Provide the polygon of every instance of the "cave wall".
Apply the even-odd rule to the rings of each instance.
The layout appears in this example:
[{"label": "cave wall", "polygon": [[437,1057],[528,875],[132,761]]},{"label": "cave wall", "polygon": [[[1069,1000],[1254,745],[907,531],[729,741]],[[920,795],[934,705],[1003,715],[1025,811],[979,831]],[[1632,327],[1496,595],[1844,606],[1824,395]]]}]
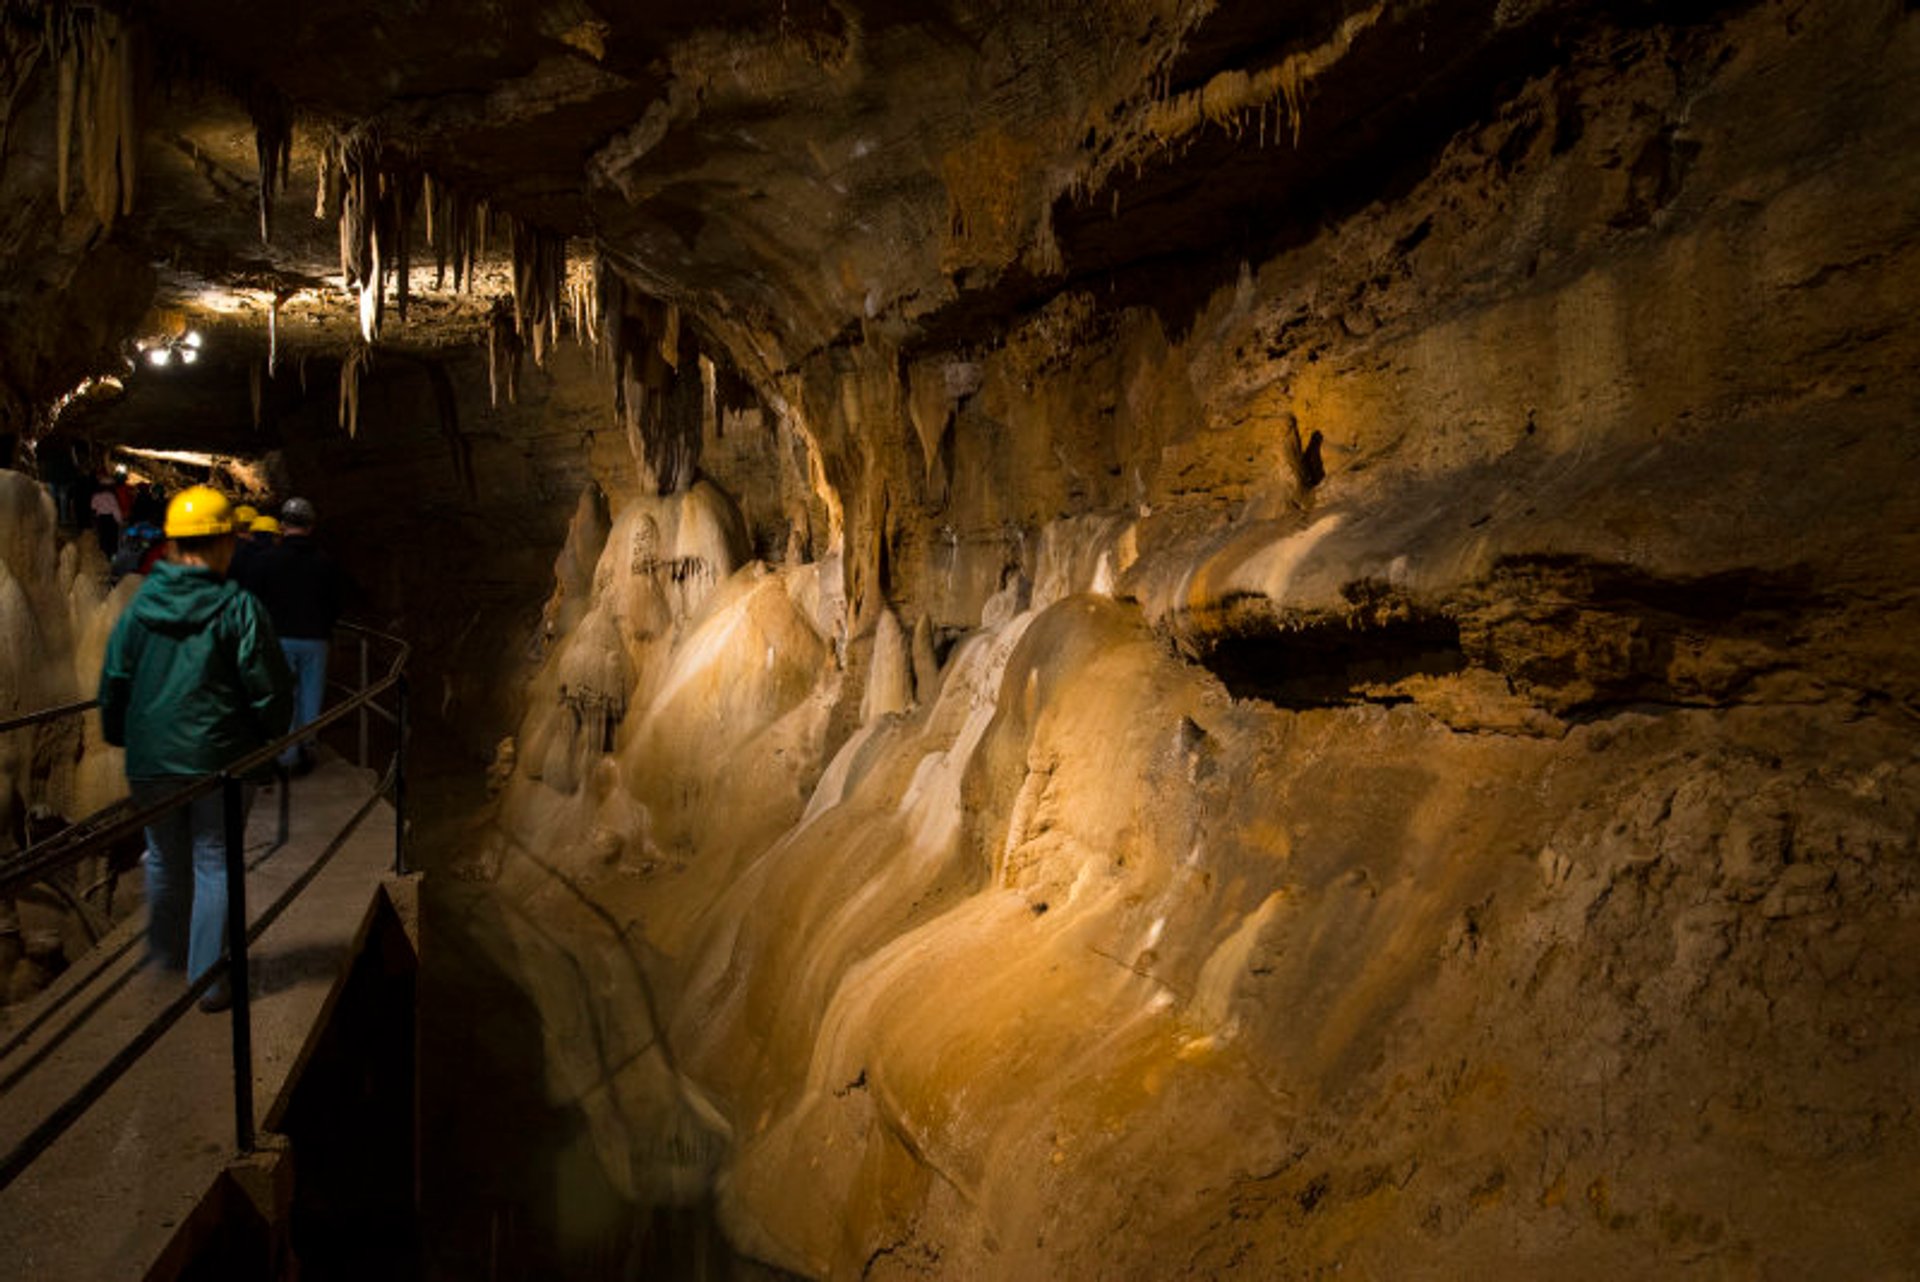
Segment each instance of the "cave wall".
[{"label": "cave wall", "polygon": [[[9,718],[92,697],[110,633],[138,580],[108,585],[105,561],[90,538],[70,542],[57,531],[53,501],[46,489],[28,476],[0,470],[0,707]],[[87,816],[126,795],[121,750],[104,742],[97,712],[0,734],[0,853],[12,854],[64,822]],[[138,903],[138,894],[115,893],[106,853],[78,864],[65,893],[37,886],[0,900],[0,1006],[31,997]]]},{"label": "cave wall", "polygon": [[[1587,28],[1370,202],[1328,203],[1310,232],[1248,237],[1249,255],[1140,266],[1142,247],[1223,215],[1193,191],[1221,161],[1203,142],[1125,157],[1092,193],[1120,227],[1102,236],[1016,182],[1002,257],[1047,222],[1067,264],[1111,261],[1028,305],[990,340],[902,345],[873,325],[771,377],[768,404],[813,445],[843,524],[809,561],[676,580],[683,558],[635,551],[723,521],[717,492],[667,503],[610,488],[573,523],[561,586],[590,595],[530,686],[516,764],[471,867],[510,907],[500,941],[542,1010],[551,1091],[585,1111],[609,1176],[638,1199],[675,1199],[715,1177],[735,1241],[779,1265],[815,1276],[1290,1276],[1339,1268],[1373,1276],[1876,1275],[1912,1258],[1914,838],[1912,376],[1920,28],[1902,5],[1753,5],[1663,25],[1624,15]],[[775,344],[721,315],[743,368]]]}]

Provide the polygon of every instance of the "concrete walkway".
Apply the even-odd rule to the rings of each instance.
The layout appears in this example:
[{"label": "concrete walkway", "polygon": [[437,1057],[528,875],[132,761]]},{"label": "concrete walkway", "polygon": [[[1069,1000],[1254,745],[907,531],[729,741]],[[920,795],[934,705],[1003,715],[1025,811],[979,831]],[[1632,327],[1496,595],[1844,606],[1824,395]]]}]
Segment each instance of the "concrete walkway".
[{"label": "concrete walkway", "polygon": [[[0,1275],[44,1282],[141,1278],[172,1273],[186,1249],[184,1229],[206,1206],[236,1156],[229,1014],[210,1015],[193,1008],[188,1012],[58,1140],[0,1195]],[[393,811],[380,800],[251,949],[255,1116],[262,1132],[271,1132],[319,1035],[381,896],[389,898],[410,930],[415,920],[412,882],[392,878]],[[0,1153],[10,1151],[183,991],[184,981],[145,965],[144,910],[125,921],[46,992],[0,1023],[0,1044],[45,1012],[55,1012],[0,1061]],[[333,760],[293,783],[291,840],[274,850],[279,797],[263,791],[255,801],[248,827],[248,911],[255,922],[312,866],[370,796],[374,774]],[[291,1172],[276,1169],[273,1138],[265,1136],[263,1156],[234,1169],[241,1182],[284,1185]]]}]

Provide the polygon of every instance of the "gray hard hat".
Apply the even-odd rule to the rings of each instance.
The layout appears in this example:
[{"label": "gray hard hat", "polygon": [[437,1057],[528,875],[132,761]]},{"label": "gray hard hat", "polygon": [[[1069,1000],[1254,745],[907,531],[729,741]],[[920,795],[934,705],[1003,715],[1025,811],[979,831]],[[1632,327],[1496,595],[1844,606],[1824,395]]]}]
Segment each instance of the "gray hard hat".
[{"label": "gray hard hat", "polygon": [[311,502],[301,497],[292,497],[284,503],[281,510],[281,520],[283,524],[310,528],[316,524],[316,512]]}]

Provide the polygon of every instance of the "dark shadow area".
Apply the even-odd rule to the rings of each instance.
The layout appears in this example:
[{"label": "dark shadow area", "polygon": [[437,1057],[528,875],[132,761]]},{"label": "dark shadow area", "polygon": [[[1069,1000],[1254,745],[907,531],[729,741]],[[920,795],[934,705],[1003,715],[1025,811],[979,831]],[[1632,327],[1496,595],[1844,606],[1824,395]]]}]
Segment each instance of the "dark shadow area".
[{"label": "dark shadow area", "polygon": [[1322,708],[1360,703],[1403,703],[1408,698],[1380,693],[1380,688],[1413,676],[1439,676],[1455,673],[1467,666],[1457,622],[1449,618],[1417,615],[1370,626],[1344,619],[1264,632],[1243,631],[1214,640],[1198,656],[1237,699],[1256,699],[1288,709]]},{"label": "dark shadow area", "polygon": [[1743,569],[1697,576],[1661,577],[1629,565],[1573,556],[1507,558],[1496,565],[1486,589],[1496,606],[1473,632],[1467,647],[1475,661],[1504,673],[1514,688],[1573,721],[1590,720],[1627,710],[1666,707],[1721,707],[1751,699],[1760,681],[1795,665],[1811,621],[1837,604],[1816,589],[1815,573],[1806,566],[1769,571]]},{"label": "dark shadow area", "polygon": [[711,1206],[645,1207],[628,1202],[604,1176],[583,1116],[549,1101],[540,1011],[494,951],[507,932],[495,889],[452,872],[477,837],[473,820],[486,809],[485,764],[463,750],[455,733],[430,720],[419,723],[410,758],[416,798],[415,853],[422,870],[425,961],[420,978],[422,1189],[419,1276],[437,1282],[531,1282],[535,1279],[767,1282],[787,1276],[736,1255],[720,1231]]},{"label": "dark shadow area", "polygon": [[210,1195],[202,1202],[176,1242],[192,1242],[192,1257],[175,1276],[179,1282],[233,1282],[237,1279],[266,1279],[285,1276],[289,1263],[284,1257],[284,1242],[278,1239],[256,1205],[236,1183],[231,1174],[222,1174]]},{"label": "dark shadow area", "polygon": [[416,995],[417,959],[399,917],[384,895],[378,897],[366,939],[279,1127],[294,1145],[295,1187],[291,1235],[303,1277],[321,1282],[331,1279],[411,1278],[418,1276]]}]

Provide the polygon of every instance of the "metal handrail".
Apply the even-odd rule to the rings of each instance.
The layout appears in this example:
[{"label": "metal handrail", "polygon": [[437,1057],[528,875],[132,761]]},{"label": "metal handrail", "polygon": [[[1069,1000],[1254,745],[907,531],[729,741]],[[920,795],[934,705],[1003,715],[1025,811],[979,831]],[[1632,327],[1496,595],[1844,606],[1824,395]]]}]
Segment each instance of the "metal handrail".
[{"label": "metal handrail", "polygon": [[[393,645],[395,653],[386,675],[281,738],[230,763],[224,770],[190,779],[163,800],[141,808],[119,801],[0,865],[0,896],[42,879],[145,827],[148,822],[220,789],[223,793],[228,917],[226,958],[205,972],[0,1161],[0,1189],[4,1189],[41,1155],[217,981],[224,965],[232,994],[232,1045],[236,1146],[243,1155],[255,1146],[248,945],[303,890],[385,791],[390,790],[395,816],[394,873],[405,874],[405,753],[408,736],[406,663],[411,649],[405,640],[345,621],[338,626],[361,636],[362,674],[369,639]],[[396,746],[390,770],[339,835],[250,931],[247,922],[245,887],[243,779],[277,762],[279,753],[360,711],[389,689],[396,691]],[[19,721],[32,725],[96,706],[90,701],[32,714]],[[282,775],[281,839],[285,839],[288,786]]]},{"label": "metal handrail", "polygon": [[98,700],[89,699],[48,708],[0,721],[0,734],[65,718],[95,708]]},{"label": "metal handrail", "polygon": [[[403,640],[361,625],[342,622],[341,629],[394,645],[397,651],[386,675],[354,696],[325,711],[312,722],[229,764],[225,770],[191,778],[161,801],[136,808],[129,798],[118,801],[8,859],[0,859],[0,898],[72,866],[104,846],[119,842],[141,831],[154,820],[217,790],[226,775],[243,776],[256,773],[274,762],[285,749],[337,723],[388,690],[402,684],[411,646]],[[15,720],[28,725],[96,707],[94,700],[32,714]],[[12,727],[12,723],[0,723],[0,732]]]}]

